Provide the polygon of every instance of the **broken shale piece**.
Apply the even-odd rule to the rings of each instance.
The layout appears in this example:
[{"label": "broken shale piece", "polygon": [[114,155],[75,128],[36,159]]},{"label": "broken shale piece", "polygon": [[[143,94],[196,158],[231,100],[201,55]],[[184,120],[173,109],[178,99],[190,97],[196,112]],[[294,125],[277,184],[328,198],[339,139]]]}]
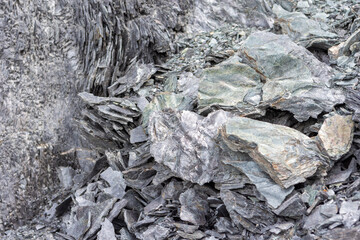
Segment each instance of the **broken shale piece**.
[{"label": "broken shale piece", "polygon": [[230,149],[246,153],[266,171],[275,182],[285,188],[287,188],[298,183],[304,182],[307,178],[315,174],[319,166],[327,162],[327,157],[321,153],[316,144],[316,141],[296,130],[288,127],[264,122],[242,117],[234,117],[227,121],[224,125],[221,131],[221,136]]}]

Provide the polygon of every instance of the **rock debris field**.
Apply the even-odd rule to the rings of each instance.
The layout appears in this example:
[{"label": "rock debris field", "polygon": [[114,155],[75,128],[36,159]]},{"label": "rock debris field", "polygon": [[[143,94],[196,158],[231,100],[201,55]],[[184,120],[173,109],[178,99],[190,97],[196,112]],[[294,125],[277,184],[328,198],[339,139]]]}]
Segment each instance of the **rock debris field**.
[{"label": "rock debris field", "polygon": [[[2,189],[0,195],[0,238],[5,239],[67,239],[130,240],[201,239],[205,240],[228,239],[307,239],[360,239],[360,93],[358,89],[360,62],[360,4],[355,0],[302,0],[228,0],[224,1],[194,0],[155,1],[149,0],[106,0],[42,1],[1,3],[0,53],[3,85],[0,89],[0,121],[0,155],[4,159],[0,165]],[[14,122],[23,109],[29,109],[20,119],[27,123]],[[31,106],[39,94],[48,97]],[[16,144],[25,134],[27,141]],[[35,95],[34,101],[21,101]],[[31,89],[23,94],[15,94],[25,89]]]}]

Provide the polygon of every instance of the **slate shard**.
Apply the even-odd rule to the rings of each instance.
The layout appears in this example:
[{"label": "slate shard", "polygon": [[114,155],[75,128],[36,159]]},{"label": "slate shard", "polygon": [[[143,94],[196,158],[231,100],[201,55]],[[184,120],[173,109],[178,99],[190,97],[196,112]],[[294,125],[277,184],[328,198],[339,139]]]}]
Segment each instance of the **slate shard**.
[{"label": "slate shard", "polygon": [[229,190],[225,190],[220,192],[221,199],[224,201],[226,208],[230,215],[233,222],[239,227],[243,227],[248,230],[255,233],[261,233],[263,228],[275,224],[276,218],[269,208],[267,208],[265,204],[258,202],[254,203],[254,202],[239,194],[235,192]]},{"label": "slate shard", "polygon": [[164,92],[165,93],[160,93],[156,95],[153,99],[146,107],[143,112],[142,117],[142,125],[145,129],[147,127],[151,114],[155,112],[164,110],[168,109],[179,110],[177,111],[184,110],[190,110],[192,109],[193,101],[192,99],[188,97],[181,94],[179,94]]},{"label": "slate shard", "polygon": [[294,218],[298,218],[302,216],[306,213],[306,207],[304,203],[301,199],[299,195],[300,194],[295,194],[292,196],[283,203],[278,208],[273,211],[276,215],[281,216]]},{"label": "slate shard", "polygon": [[180,218],[181,220],[189,222],[195,225],[205,225],[206,223],[206,216],[207,216],[209,212],[209,208],[208,203],[205,198],[198,193],[192,188],[188,190],[181,194],[179,199],[181,204],[180,214]]},{"label": "slate shard", "polygon": [[275,14],[276,14],[277,18],[275,21],[275,25],[279,26],[281,29],[281,33],[289,36],[293,41],[306,48],[314,47],[324,49],[326,50],[336,43],[338,38],[337,34],[330,32],[317,21],[310,19],[300,12],[289,12],[285,10],[281,7],[279,5],[275,4],[272,9]]},{"label": "slate shard", "polygon": [[353,120],[351,115],[346,116],[342,116],[337,114],[333,114],[335,115],[326,118],[318,133],[317,138],[321,146],[325,151],[332,159],[337,160],[341,158],[345,154],[349,151],[353,140],[354,124]]},{"label": "slate shard", "polygon": [[152,115],[150,119],[148,130],[151,141],[150,151],[156,161],[170,168],[172,172],[184,179],[201,185],[211,181],[219,171],[219,149],[214,139],[218,132],[219,127],[225,122],[229,114],[223,111],[219,111],[212,114],[205,118],[195,113],[187,111],[178,112],[170,111],[164,111]]},{"label": "slate shard", "polygon": [[113,80],[112,84],[108,87],[109,95],[113,97],[122,96],[125,92],[129,92],[131,90],[137,92],[145,82],[149,80],[154,73],[156,72],[156,68],[151,64],[142,64],[138,62],[133,62],[128,68],[128,69],[122,77]]},{"label": "slate shard", "polygon": [[328,160],[320,151],[316,145],[315,141],[298,131],[288,127],[279,125],[272,124],[242,117],[235,117],[228,120],[224,125],[221,131],[222,138],[229,148],[235,151],[245,152],[278,184],[285,188],[287,188],[298,183],[303,182],[309,177],[315,174],[319,167],[327,164]]},{"label": "slate shard", "polygon": [[331,80],[334,74],[331,68],[317,59],[307,50],[291,41],[289,37],[282,35],[278,35],[268,32],[257,32],[250,35],[241,47],[241,54],[246,62],[266,79],[263,88],[262,101],[270,107],[281,110],[291,112],[298,121],[307,121],[310,117],[315,118],[324,111],[329,113],[335,105],[343,103],[345,100],[344,92],[340,89],[331,88]]},{"label": "slate shard", "polygon": [[106,181],[110,186],[107,188],[103,189],[104,192],[109,194],[110,195],[119,199],[121,199],[125,194],[125,190],[126,186],[125,181],[121,172],[119,171],[115,171],[110,167],[100,174],[100,177]]},{"label": "slate shard", "polygon": [[244,116],[251,115],[264,115],[264,110],[261,110],[258,106],[262,99],[262,89],[263,84],[261,81],[261,75],[257,73],[254,69],[247,65],[240,62],[240,58],[238,56],[234,56],[229,59],[211,68],[205,69],[199,84],[198,104],[201,112],[202,112],[210,108],[229,110],[235,111]]},{"label": "slate shard", "polygon": [[[256,162],[252,161],[252,159],[246,154],[240,154],[238,153],[236,158],[231,160],[222,158],[222,162],[230,165],[238,169],[249,178],[251,182],[255,185],[258,191],[265,197],[268,204],[274,208],[277,208],[293,190],[295,187],[291,187],[284,189],[273,181],[266,172],[263,171]],[[223,157],[227,154],[224,152]]]},{"label": "slate shard", "polygon": [[125,98],[105,97],[98,97],[86,92],[79,93],[79,95],[84,102],[89,106],[82,111],[83,119],[80,123],[85,133],[86,133],[95,139],[93,142],[95,146],[101,144],[100,139],[111,143],[110,145],[118,144],[116,146],[122,146],[129,141],[129,131],[133,128],[133,124],[140,118],[140,112],[135,103]]},{"label": "slate shard", "polygon": [[105,219],[102,224],[101,229],[98,233],[97,238],[99,240],[116,240],[115,232],[113,224],[106,218]]}]

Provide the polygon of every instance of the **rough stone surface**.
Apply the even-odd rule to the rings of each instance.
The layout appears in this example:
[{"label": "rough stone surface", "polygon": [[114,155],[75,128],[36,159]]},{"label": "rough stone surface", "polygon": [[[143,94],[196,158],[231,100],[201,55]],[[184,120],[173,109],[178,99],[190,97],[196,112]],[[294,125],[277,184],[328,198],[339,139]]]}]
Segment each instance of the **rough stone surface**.
[{"label": "rough stone surface", "polygon": [[51,1],[29,1],[20,3],[15,1],[2,1],[0,11],[0,141],[0,183],[1,187],[0,196],[0,233],[5,228],[21,225],[33,218],[35,214],[44,207],[47,202],[46,197],[58,187],[56,168],[60,166],[68,166],[71,159],[59,154],[80,144],[79,134],[76,129],[76,122],[72,119],[77,116],[81,105],[76,95],[81,86],[82,72],[77,68],[79,61],[78,48],[74,34],[77,28],[75,22],[72,1]]},{"label": "rough stone surface", "polygon": [[219,159],[219,148],[214,140],[219,128],[228,118],[229,114],[223,111],[219,111],[212,114],[205,118],[195,113],[187,111],[177,112],[169,111],[165,112],[154,113],[150,119],[148,130],[152,144],[150,150],[156,161],[165,165],[171,169],[175,174],[189,181],[197,183],[201,185],[211,181],[219,171],[220,166]]},{"label": "rough stone surface", "polygon": [[242,55],[253,68],[265,78],[265,83],[262,89],[263,90],[262,101],[270,106],[274,108],[291,112],[298,121],[306,121],[311,117],[315,118],[323,111],[330,112],[334,105],[343,103],[345,100],[344,92],[340,89],[336,89],[330,88],[333,71],[330,67],[316,59],[310,52],[291,41],[289,37],[282,35],[277,35],[267,32],[258,32],[249,36],[242,46],[241,51]]},{"label": "rough stone surface", "polygon": [[327,159],[320,151],[316,145],[315,141],[298,131],[284,126],[267,123],[242,117],[234,117],[225,123],[221,131],[222,136],[229,148],[235,151],[245,152],[265,170],[276,183],[286,188],[306,180],[306,178],[312,176],[322,164],[326,164]]},{"label": "rough stone surface", "polygon": [[261,81],[261,75],[249,66],[240,62],[239,56],[235,56],[211,68],[205,69],[199,84],[199,94],[198,99],[199,108],[212,107],[238,111],[242,115],[261,115],[265,113],[259,109],[258,106],[262,98],[261,93],[261,89],[263,85]]},{"label": "rough stone surface", "polygon": [[326,118],[318,133],[318,139],[321,145],[325,150],[329,156],[335,160],[337,160],[343,155],[347,153],[350,149],[353,139],[354,123],[351,115],[343,116],[336,114],[327,118]]}]

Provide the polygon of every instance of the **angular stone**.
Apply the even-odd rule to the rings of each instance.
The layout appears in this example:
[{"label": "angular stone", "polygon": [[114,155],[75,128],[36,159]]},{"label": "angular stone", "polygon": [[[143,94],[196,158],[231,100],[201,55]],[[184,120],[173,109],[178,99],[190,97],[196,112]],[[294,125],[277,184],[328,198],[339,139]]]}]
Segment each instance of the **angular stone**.
[{"label": "angular stone", "polygon": [[135,62],[130,65],[128,70],[126,71],[125,75],[117,79],[112,85],[108,87],[109,95],[112,96],[117,96],[123,94],[123,93],[132,89],[137,92],[143,84],[156,72],[156,68],[151,64],[142,64],[138,62]]},{"label": "angular stone", "polygon": [[285,126],[277,125],[242,117],[233,117],[225,123],[221,131],[222,138],[229,148],[233,150],[247,153],[254,161],[258,163],[261,168],[265,170],[275,182],[285,188],[287,188],[298,183],[303,182],[317,171],[318,167],[327,162],[327,158],[322,154],[316,145],[316,141],[296,130]]},{"label": "angular stone", "polygon": [[121,172],[119,171],[115,171],[110,167],[108,167],[104,172],[100,174],[100,177],[109,183],[110,187],[104,189],[104,191],[114,197],[121,199],[125,194],[125,190],[126,186],[125,181]]},{"label": "angular stone", "polygon": [[317,139],[322,147],[326,152],[332,159],[336,160],[340,159],[341,156],[345,154],[350,150],[353,138],[354,127],[354,123],[351,115],[346,116],[342,116],[338,114],[334,114],[333,116],[326,118],[318,133]]},{"label": "angular stone", "polygon": [[237,193],[233,192],[229,190],[225,190],[220,192],[221,199],[223,200],[227,210],[228,211],[233,222],[239,227],[243,227],[252,232],[257,233],[261,233],[261,228],[275,224],[276,220],[275,216],[263,203],[257,202],[256,203]]},{"label": "angular stone", "polygon": [[195,225],[205,225],[206,223],[206,215],[208,214],[209,210],[208,201],[207,203],[206,199],[199,194],[192,188],[181,194],[179,199],[181,204],[180,214],[180,218],[181,220],[189,222]]},{"label": "angular stone", "polygon": [[241,53],[245,60],[259,73],[265,78],[265,83],[262,89],[262,103],[274,108],[291,112],[298,121],[305,121],[311,117],[315,118],[324,111],[329,113],[336,104],[341,104],[346,100],[342,90],[330,88],[333,71],[330,67],[316,59],[309,51],[291,41],[289,37],[282,35],[278,35],[268,32],[256,32],[249,36],[242,46]]},{"label": "angular stone", "polygon": [[229,153],[231,150],[221,145],[223,151],[221,161],[226,164],[230,165],[238,169],[249,178],[251,182],[255,185],[258,191],[265,197],[268,204],[274,208],[277,208],[289,194],[293,191],[294,187],[290,187],[286,189],[284,189],[273,181],[266,172],[263,171],[256,162],[252,161],[252,159],[246,154],[237,152]]},{"label": "angular stone", "polygon": [[142,126],[138,126],[130,131],[130,143],[136,143],[143,142],[147,140],[147,137],[144,130]]},{"label": "angular stone", "polygon": [[159,94],[155,96],[151,102],[146,106],[143,112],[142,119],[142,125],[144,128],[147,127],[150,116],[153,112],[155,112],[167,109],[179,110],[190,110],[192,106],[191,103],[192,102],[191,98],[185,96],[181,94],[177,94],[165,92]]},{"label": "angular stone", "polygon": [[351,54],[350,47],[355,43],[360,41],[360,29],[359,29],[353,33],[345,42],[341,44],[341,46],[339,50],[339,55],[345,55],[347,56]]},{"label": "angular stone", "polygon": [[307,48],[312,47],[317,47],[327,49],[333,45],[336,41],[338,37],[335,33],[332,33],[323,28],[318,22],[308,18],[302,13],[298,12],[288,12],[278,5],[275,4],[273,7],[273,11],[277,17],[275,24],[279,25],[283,34],[287,34],[292,40],[302,46]]},{"label": "angular stone", "polygon": [[101,229],[98,234],[97,237],[98,240],[116,240],[114,227],[112,223],[106,218],[105,218],[102,224]]},{"label": "angular stone", "polygon": [[262,84],[261,79],[261,75],[249,66],[240,62],[239,56],[235,56],[211,68],[205,69],[199,84],[198,104],[200,109],[208,107],[219,108],[238,111],[242,115],[258,114],[263,115],[265,111],[261,111],[257,106],[260,102],[262,98],[261,93]]},{"label": "angular stone", "polygon": [[220,166],[219,155],[219,149],[214,139],[217,134],[220,127],[226,120],[230,114],[223,111],[218,111],[211,114],[205,118],[195,113],[187,111],[178,112],[168,111],[163,112],[158,112],[152,115],[149,123],[148,130],[151,141],[150,151],[156,162],[163,164],[170,168],[172,172],[184,179],[201,185],[214,179],[219,171]]},{"label": "angular stone", "polygon": [[306,210],[306,207],[304,203],[299,196],[299,194],[295,194],[284,202],[281,206],[273,211],[273,212],[279,216],[290,217],[299,217],[305,214]]}]

